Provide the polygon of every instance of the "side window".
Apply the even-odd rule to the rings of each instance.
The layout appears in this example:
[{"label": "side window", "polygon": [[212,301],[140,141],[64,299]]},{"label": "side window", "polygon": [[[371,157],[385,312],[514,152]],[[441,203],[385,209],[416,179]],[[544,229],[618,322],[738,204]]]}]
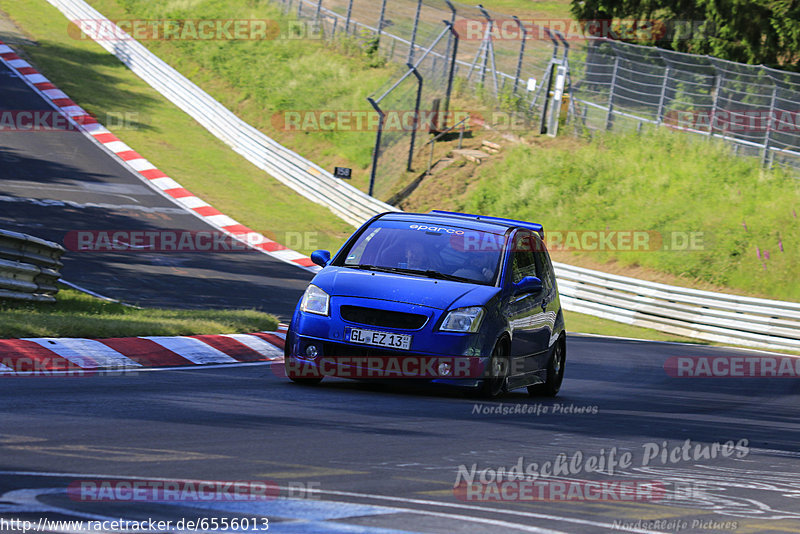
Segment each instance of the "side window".
[{"label": "side window", "polygon": [[512,279],[512,283],[516,283],[526,276],[538,276],[535,256],[533,251],[534,243],[530,234],[522,233],[518,233],[515,238],[511,261]]},{"label": "side window", "polygon": [[537,275],[542,281],[546,293],[550,292],[554,286],[553,281],[553,275],[552,266],[549,260],[546,248],[541,239],[537,236],[531,236],[536,264]]}]

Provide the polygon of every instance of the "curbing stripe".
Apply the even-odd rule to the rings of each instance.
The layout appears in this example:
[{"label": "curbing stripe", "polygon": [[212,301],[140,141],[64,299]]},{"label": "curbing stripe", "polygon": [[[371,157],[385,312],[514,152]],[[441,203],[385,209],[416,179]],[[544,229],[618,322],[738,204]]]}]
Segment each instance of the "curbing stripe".
[{"label": "curbing stripe", "polygon": [[72,363],[50,350],[32,341],[16,339],[0,340],[0,360],[14,372],[29,372],[80,369]]},{"label": "curbing stripe", "polygon": [[245,345],[262,356],[270,360],[282,359],[283,355],[283,351],[274,344],[264,340],[257,336],[246,334],[227,334],[225,336]]},{"label": "curbing stripe", "polygon": [[196,338],[190,337],[141,336],[144,339],[148,339],[153,341],[173,352],[178,354],[196,364],[200,365],[226,363],[238,363],[238,360]]},{"label": "curbing stripe", "polygon": [[152,340],[133,337],[135,338],[113,338],[98,340],[102,343],[123,354],[145,367],[158,367],[192,365],[193,362],[159,344]]},{"label": "curbing stripe", "polygon": [[23,338],[22,341],[32,341],[66,359],[83,369],[113,368],[140,367],[140,364],[109,347],[95,340],[80,338]]},{"label": "curbing stripe", "polygon": [[0,340],[0,376],[27,376],[68,374],[78,376],[91,376],[85,371],[116,370],[124,369],[135,370],[154,368],[167,368],[171,369],[201,365],[222,365],[281,361],[283,356],[283,340],[273,332],[258,332],[251,334],[207,335],[189,336],[157,336],[147,337],[94,339],[74,338],[33,338]]},{"label": "curbing stripe", "polygon": [[[0,60],[40,94],[46,100],[68,117],[72,118],[74,125],[116,155],[119,163],[128,168],[145,182],[150,183],[155,179],[170,178],[99,123],[44,76],[22,59],[7,45],[0,40]],[[249,242],[241,239],[239,228],[246,228],[238,222],[216,210],[210,215],[198,213],[196,208],[188,208],[189,212],[194,214],[228,235],[245,243],[252,248],[285,262],[312,272],[320,271],[320,267],[313,264],[307,256],[296,252],[293,256],[275,254],[275,250],[289,250],[283,246],[260,234],[259,240]],[[180,207],[187,207],[176,199],[187,197],[197,197],[174,181],[173,188],[166,190],[154,185],[158,189],[162,190],[175,200]],[[252,242],[265,243],[275,243],[276,249],[252,246]],[[196,207],[211,207],[199,199],[201,203]],[[256,233],[248,228],[246,233]],[[75,117],[86,117],[79,121]]]},{"label": "curbing stripe", "polygon": [[263,361],[265,358],[270,360],[275,358],[265,356],[265,354],[238,340],[225,335],[213,336],[205,336],[199,335],[192,337],[201,341],[220,351],[230,355],[236,355],[237,360],[246,362]]}]

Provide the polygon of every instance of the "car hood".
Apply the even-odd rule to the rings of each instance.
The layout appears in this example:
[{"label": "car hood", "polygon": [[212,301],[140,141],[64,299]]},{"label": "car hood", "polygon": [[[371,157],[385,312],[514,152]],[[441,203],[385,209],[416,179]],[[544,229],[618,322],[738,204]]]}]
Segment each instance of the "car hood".
[{"label": "car hood", "polygon": [[387,273],[340,267],[327,267],[318,273],[311,283],[319,287],[332,296],[347,296],[391,301],[425,306],[445,310],[457,303],[458,307],[484,304],[500,291],[497,287],[391,273]]}]

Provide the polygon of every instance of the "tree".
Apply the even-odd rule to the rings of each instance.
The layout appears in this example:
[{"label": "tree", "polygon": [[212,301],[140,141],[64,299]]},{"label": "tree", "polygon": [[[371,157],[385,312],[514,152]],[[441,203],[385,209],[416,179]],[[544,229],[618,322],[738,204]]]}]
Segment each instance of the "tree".
[{"label": "tree", "polygon": [[649,44],[677,51],[711,55],[733,61],[755,64],[760,64],[792,70],[800,70],[800,0],[624,0],[620,2],[609,0],[572,0],[571,10],[576,19],[656,20],[665,22],[667,32],[648,42],[636,41],[642,44]]}]

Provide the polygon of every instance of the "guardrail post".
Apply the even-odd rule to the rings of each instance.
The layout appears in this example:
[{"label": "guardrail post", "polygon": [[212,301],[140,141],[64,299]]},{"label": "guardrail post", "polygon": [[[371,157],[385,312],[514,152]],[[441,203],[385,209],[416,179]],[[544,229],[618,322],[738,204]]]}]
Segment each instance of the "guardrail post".
[{"label": "guardrail post", "polygon": [[376,102],[370,96],[367,99],[374,109],[379,115],[378,129],[376,134],[376,138],[372,160],[372,167],[370,175],[369,189],[368,192],[369,196],[373,196],[374,185],[376,177],[376,172],[380,154],[380,145],[385,115]]},{"label": "guardrail post", "polygon": [[319,22],[320,15],[321,11],[322,1],[324,0],[318,0],[318,2],[316,7],[315,18],[314,16],[315,21]]}]

